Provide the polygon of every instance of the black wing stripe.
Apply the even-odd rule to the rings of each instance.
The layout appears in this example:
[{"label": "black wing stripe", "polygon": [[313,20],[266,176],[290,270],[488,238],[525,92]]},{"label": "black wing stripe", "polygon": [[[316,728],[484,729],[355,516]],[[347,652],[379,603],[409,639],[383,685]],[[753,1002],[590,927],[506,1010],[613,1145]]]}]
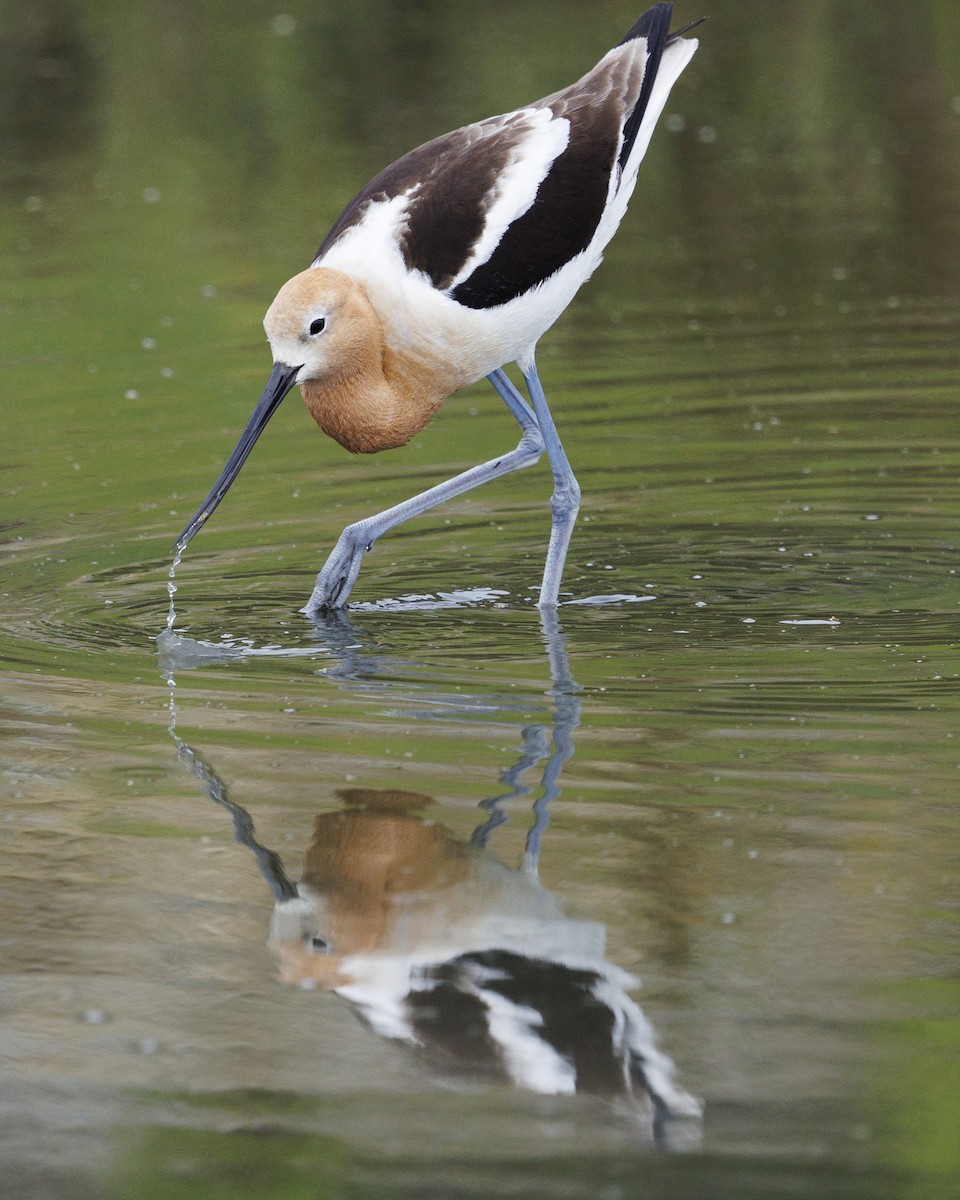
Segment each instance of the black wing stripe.
[{"label": "black wing stripe", "polygon": [[538,190],[534,204],[508,227],[490,257],[452,290],[453,299],[468,308],[481,309],[504,304],[542,283],[590,244],[605,207],[619,134],[619,114],[609,111],[614,103],[612,97],[607,105],[579,113],[571,123],[570,140],[560,155],[556,158]]},{"label": "black wing stripe", "polygon": [[385,201],[410,193],[412,202],[399,235],[400,248],[407,268],[425,273],[436,288],[446,289],[466,264],[484,228],[487,211],[495,194],[495,183],[508,164],[514,147],[527,131],[527,123],[521,120],[506,122],[496,119],[450,132],[408,153],[381,172],[354,198],[337,219],[317,253],[318,260],[348,231],[361,222],[370,204]]},{"label": "black wing stripe", "polygon": [[406,264],[411,269],[423,271],[440,291],[448,288],[466,265],[483,233],[488,213],[498,193],[498,181],[512,160],[515,148],[528,134],[529,126],[525,118],[519,117],[505,122],[498,119],[465,129],[460,133],[473,135],[458,143],[454,141],[436,161],[433,169],[416,190],[401,240],[401,246]]},{"label": "black wing stripe", "polygon": [[604,96],[575,87],[540,102],[571,122],[570,142],[554,163],[540,187],[534,205],[509,227],[490,257],[451,292],[455,300],[469,308],[485,308],[507,303],[542,283],[590,245],[606,206],[615,157],[618,171],[623,170],[633,149],[668,39],[673,4],[660,3],[642,16],[620,45],[641,37],[646,39],[646,61],[639,95],[625,122],[620,104],[620,90],[615,84],[616,67],[610,67],[610,86]]}]

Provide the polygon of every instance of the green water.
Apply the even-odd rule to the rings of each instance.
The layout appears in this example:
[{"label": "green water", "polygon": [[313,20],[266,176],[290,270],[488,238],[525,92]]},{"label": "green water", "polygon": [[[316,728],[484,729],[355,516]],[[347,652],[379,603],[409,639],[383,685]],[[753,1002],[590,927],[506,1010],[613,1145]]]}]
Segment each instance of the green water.
[{"label": "green water", "polygon": [[[367,558],[345,619],[313,624],[297,612],[342,526],[516,444],[516,427],[488,386],[467,389],[405,450],[355,460],[321,435],[292,396],[177,571],[175,662],[157,660],[172,541],[213,481],[258,396],[270,364],[259,320],[280,282],[307,264],[342,205],[381,165],[433,134],[554,90],[586,69],[635,19],[621,4],[432,2],[143,4],[0,1],[0,366],[3,381],[0,762],[0,1171],[4,1197],[679,1196],[939,1197],[954,1194],[960,1166],[957,790],[960,772],[957,540],[960,514],[960,11],[954,1],[677,4],[677,21],[711,16],[646,159],[631,210],[601,270],[540,348],[540,371],[584,495],[556,627],[534,608],[548,530],[546,463],[390,533]],[[331,813],[387,809],[407,793],[404,830],[528,897],[523,848],[540,800],[542,901],[606,938],[605,961],[642,979],[637,1000],[682,1090],[704,1101],[655,1148],[641,1113],[608,1097],[537,1095],[376,1034],[345,995],[285,983],[270,929],[274,900],[251,841],[275,854],[288,881],[310,876],[310,848]],[[235,841],[245,813],[256,833]]]}]

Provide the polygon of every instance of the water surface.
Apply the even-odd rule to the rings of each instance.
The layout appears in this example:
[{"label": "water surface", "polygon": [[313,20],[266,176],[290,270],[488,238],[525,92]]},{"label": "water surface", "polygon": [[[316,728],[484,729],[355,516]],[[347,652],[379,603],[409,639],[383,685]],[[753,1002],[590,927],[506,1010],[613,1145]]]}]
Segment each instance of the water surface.
[{"label": "water surface", "polygon": [[[344,620],[311,623],[297,612],[341,526],[516,443],[515,427],[488,386],[467,389],[404,451],[355,460],[318,434],[291,397],[177,572],[175,638],[158,657],[172,539],[212,483],[270,367],[259,319],[279,283],[304,265],[350,194],[392,156],[447,128],[553,90],[586,68],[636,16],[615,6],[430,4],[291,5],[282,13],[252,2],[147,13],[123,4],[5,4],[0,79],[0,258],[3,267],[2,652],[2,1163],[7,1195],[946,1196],[958,1173],[958,586],[960,307],[960,19],[954,3],[726,4],[702,30],[702,48],[676,89],[607,262],[540,349],[540,371],[585,495],[556,626],[534,608],[548,527],[546,464],[469,495],[390,535],[368,556]],[[696,1098],[671,1122],[607,1086],[556,1095],[469,1056],[457,1035],[407,1046],[343,979],[296,986],[318,963],[293,945],[315,919],[292,892],[348,892],[377,861],[424,878],[389,891],[385,928],[401,913],[422,935],[390,963],[477,952],[512,917],[512,953],[604,973],[678,1097]],[[370,852],[321,869],[329,829],[349,829]],[[368,916],[337,936],[356,948],[370,935],[372,890],[348,912]]]}]

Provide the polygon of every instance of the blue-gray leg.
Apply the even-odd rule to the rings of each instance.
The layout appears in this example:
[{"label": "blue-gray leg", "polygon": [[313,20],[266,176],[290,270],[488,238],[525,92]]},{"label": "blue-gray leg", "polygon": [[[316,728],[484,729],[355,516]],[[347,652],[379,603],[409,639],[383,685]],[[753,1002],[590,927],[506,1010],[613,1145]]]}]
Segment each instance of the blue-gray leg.
[{"label": "blue-gray leg", "polygon": [[524,433],[535,434],[541,443],[541,450],[544,448],[537,417],[521,394],[513,384],[502,368],[498,368],[486,377],[504,401]]},{"label": "blue-gray leg", "polygon": [[581,492],[560,440],[539,378],[534,360],[532,356],[520,364],[553,473],[554,489],[550,502],[552,527],[539,600],[540,608],[556,607],[558,600],[559,590],[568,547],[579,509]]},{"label": "blue-gray leg", "polygon": [[501,369],[496,369],[488,377],[521,427],[522,437],[516,448],[507,454],[470,469],[382,512],[346,527],[318,576],[310,599],[301,611],[309,615],[337,609],[344,605],[359,573],[364,555],[383,534],[395,526],[471,489],[511,472],[535,464],[545,448],[537,417]]}]

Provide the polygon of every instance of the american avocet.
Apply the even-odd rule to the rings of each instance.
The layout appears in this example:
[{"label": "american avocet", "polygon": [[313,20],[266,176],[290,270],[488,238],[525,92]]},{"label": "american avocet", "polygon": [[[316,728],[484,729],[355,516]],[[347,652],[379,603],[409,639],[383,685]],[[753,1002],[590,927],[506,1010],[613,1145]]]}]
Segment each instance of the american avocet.
[{"label": "american avocet", "polygon": [[[672,87],[699,44],[669,31],[673,4],[660,2],[639,18],[620,43],[577,83],[523,108],[460,128],[414,150],[381,172],[351,201],[332,227],[311,266],[283,285],[263,320],[275,361],[266,388],[219,479],[176,543],[181,551],[219,504],[278,404],[296,384],[319,427],[352,452],[369,453],[402,446],[421,431],[449,395],[486,375],[519,424],[522,436],[515,449],[346,528],[319,574],[305,613],[334,609],[345,604],[367,550],[390,528],[470,489],[536,462],[546,449],[554,478],[551,533],[539,598],[540,607],[556,606],[565,558],[581,494],[557,433],[535,365],[535,346],[596,268],[627,207],[639,166]],[[532,409],[502,369],[516,361],[527,387]]]}]

